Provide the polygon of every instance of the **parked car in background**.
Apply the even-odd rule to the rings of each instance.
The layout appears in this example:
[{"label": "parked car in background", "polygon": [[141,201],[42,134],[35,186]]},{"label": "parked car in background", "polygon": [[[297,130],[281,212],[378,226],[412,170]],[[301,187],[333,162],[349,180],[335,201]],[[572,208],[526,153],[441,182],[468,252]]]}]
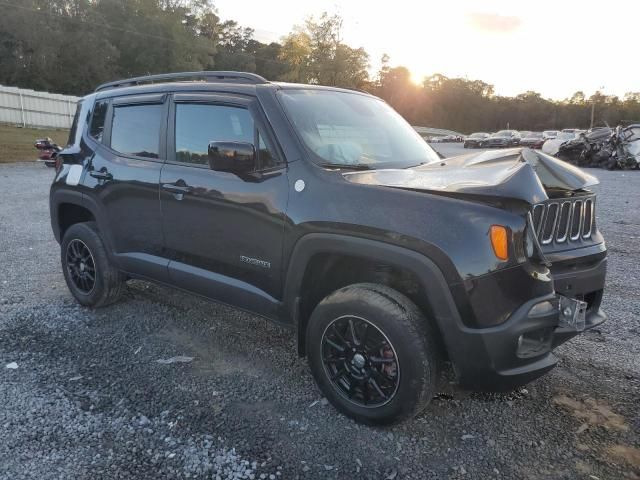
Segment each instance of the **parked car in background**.
[{"label": "parked car in background", "polygon": [[559,132],[556,130],[547,130],[542,132],[543,138],[545,140],[556,138]]},{"label": "parked car in background", "polygon": [[518,131],[518,146],[520,143],[520,141],[531,133],[533,133],[530,131]]},{"label": "parked car in background", "polygon": [[481,148],[483,145],[483,141],[490,136],[488,133],[482,132],[477,132],[467,136],[464,140],[464,148]]},{"label": "parked car in background", "polygon": [[509,147],[518,146],[520,138],[518,132],[514,130],[502,130],[492,134],[486,139],[483,142],[483,147],[489,147],[487,148],[498,147]]},{"label": "parked car in background", "polygon": [[543,137],[543,132],[528,132],[526,136],[522,136],[520,142],[520,146],[534,148],[538,149],[541,148],[545,141]]}]

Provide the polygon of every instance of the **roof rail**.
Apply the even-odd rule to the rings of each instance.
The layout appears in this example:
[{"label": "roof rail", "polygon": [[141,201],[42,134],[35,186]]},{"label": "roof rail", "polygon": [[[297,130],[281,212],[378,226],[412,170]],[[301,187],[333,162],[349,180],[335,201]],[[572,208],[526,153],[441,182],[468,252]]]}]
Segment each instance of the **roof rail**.
[{"label": "roof rail", "polygon": [[145,83],[179,81],[185,80],[190,81],[223,82],[230,82],[260,84],[269,83],[266,79],[259,75],[252,73],[229,71],[200,71],[198,72],[182,72],[152,75],[136,77],[109,82],[100,85],[94,90],[97,92],[104,90],[129,86],[133,86]]}]

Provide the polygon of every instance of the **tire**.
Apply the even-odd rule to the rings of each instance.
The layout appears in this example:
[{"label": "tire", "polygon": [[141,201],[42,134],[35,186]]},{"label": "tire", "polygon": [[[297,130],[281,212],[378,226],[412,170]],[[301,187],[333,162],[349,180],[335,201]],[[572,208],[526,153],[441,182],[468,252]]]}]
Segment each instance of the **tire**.
[{"label": "tire", "polygon": [[[368,424],[387,424],[416,416],[427,406],[437,391],[441,360],[433,327],[412,301],[400,293],[386,286],[362,283],[341,288],[323,299],[313,311],[306,332],[307,356],[312,373],[321,391],[337,410],[357,421]],[[351,348],[345,347],[342,353],[334,344],[340,345],[340,337],[351,344]],[[353,329],[356,337],[361,343],[354,342]],[[377,350],[372,344],[381,346]]]},{"label": "tire", "polygon": [[125,276],[112,265],[107,254],[105,247],[94,222],[76,223],[68,228],[63,237],[61,244],[61,260],[63,273],[68,287],[75,299],[82,305],[96,308],[108,305],[117,301],[123,292],[125,283]]}]

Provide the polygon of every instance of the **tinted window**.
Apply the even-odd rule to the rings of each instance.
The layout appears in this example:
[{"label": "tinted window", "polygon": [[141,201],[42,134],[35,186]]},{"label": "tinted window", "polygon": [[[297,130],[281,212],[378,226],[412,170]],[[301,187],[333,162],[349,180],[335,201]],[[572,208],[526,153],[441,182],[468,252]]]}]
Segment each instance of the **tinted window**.
[{"label": "tinted window", "polygon": [[134,155],[149,158],[159,158],[159,145],[162,105],[153,105],[139,105],[117,106],[114,109],[111,137],[111,148],[121,153]]},{"label": "tinted window", "polygon": [[95,104],[90,126],[89,133],[91,137],[95,138],[98,142],[102,142],[105,121],[106,117],[107,109],[108,105],[106,101],[100,101]]},{"label": "tinted window", "polygon": [[67,140],[67,145],[73,145],[75,142],[75,137],[81,111],[82,107],[82,100],[77,103],[76,111],[72,123],[69,133],[68,142]]},{"label": "tinted window", "polygon": [[268,169],[277,166],[279,162],[273,151],[274,150],[267,145],[265,136],[258,129],[258,142],[259,146],[258,153],[260,164],[261,169]]},{"label": "tinted window", "polygon": [[175,132],[176,160],[182,162],[197,164],[208,164],[208,144],[213,141],[228,141],[245,142],[254,144],[254,122],[248,110],[244,108],[218,105],[196,104],[176,104]]}]

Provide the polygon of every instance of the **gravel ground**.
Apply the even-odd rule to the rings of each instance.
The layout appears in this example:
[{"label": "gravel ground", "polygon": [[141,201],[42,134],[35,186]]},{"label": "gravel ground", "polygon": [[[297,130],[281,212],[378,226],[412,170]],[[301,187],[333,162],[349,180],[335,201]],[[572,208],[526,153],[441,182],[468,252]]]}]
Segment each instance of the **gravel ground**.
[{"label": "gravel ground", "polygon": [[[601,179],[598,220],[607,239],[610,254],[609,277],[604,303],[610,319],[601,328],[585,334],[556,350],[561,362],[551,373],[522,389],[506,394],[481,394],[462,391],[450,380],[425,413],[411,421],[385,429],[361,426],[337,413],[321,396],[313,382],[305,360],[297,358],[291,333],[254,316],[160,286],[130,281],[124,301],[98,311],[77,306],[66,287],[59,266],[59,250],[49,227],[48,188],[53,172],[38,164],[0,165],[0,372],[0,479],[171,478],[351,478],[390,479],[411,478],[640,479],[640,305],[640,172],[593,171]],[[194,357],[191,362],[158,363],[176,356]]]}]

